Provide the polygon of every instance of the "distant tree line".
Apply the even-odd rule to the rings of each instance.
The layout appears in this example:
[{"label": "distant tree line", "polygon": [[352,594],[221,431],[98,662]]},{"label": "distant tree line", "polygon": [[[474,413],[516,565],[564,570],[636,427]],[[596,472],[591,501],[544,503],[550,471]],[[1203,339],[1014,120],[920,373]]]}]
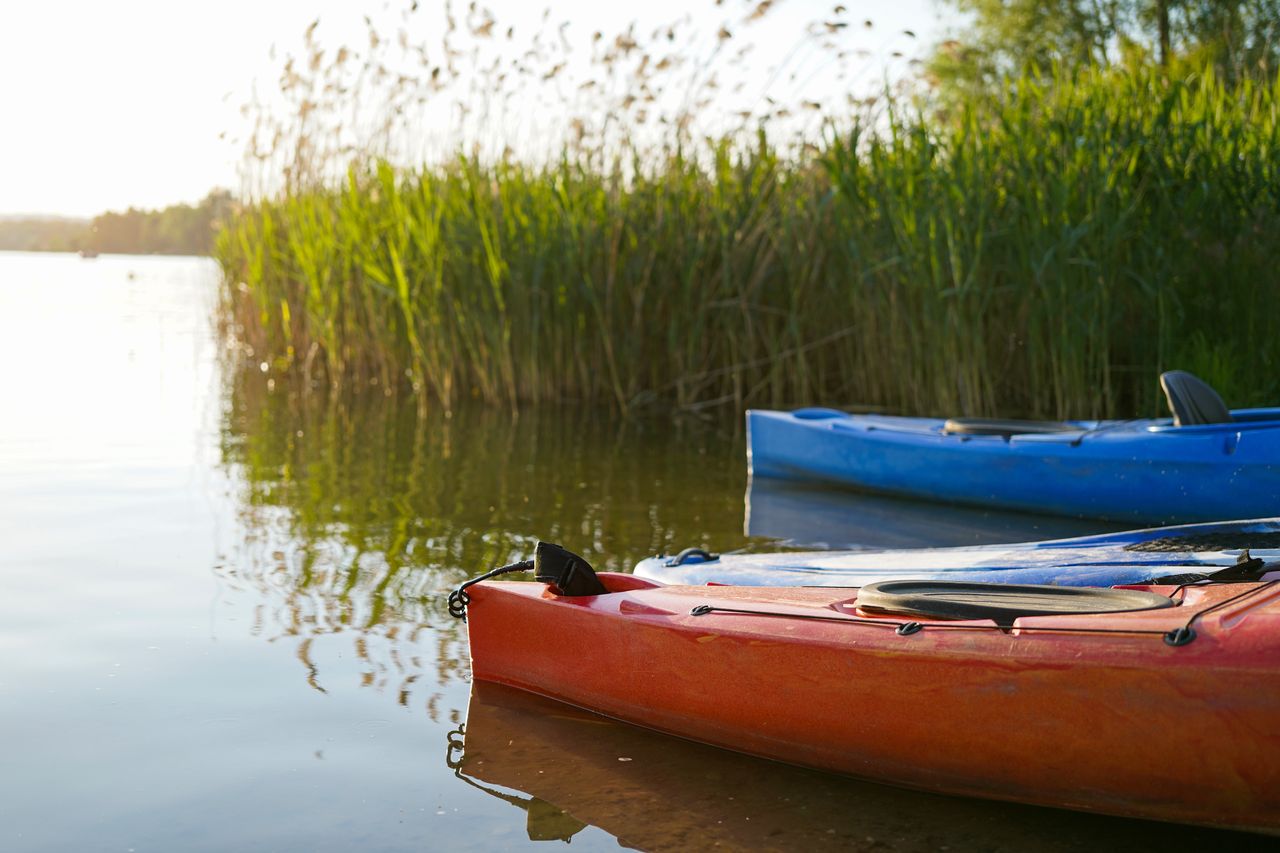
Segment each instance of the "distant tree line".
[{"label": "distant tree line", "polygon": [[86,237],[89,220],[57,217],[7,217],[0,220],[0,250],[11,251],[77,251]]},{"label": "distant tree line", "polygon": [[76,251],[101,253],[203,255],[211,254],[217,230],[232,210],[234,199],[227,190],[214,190],[196,205],[178,204],[159,210],[142,210],[131,208],[123,212],[107,212],[87,221],[52,217],[32,217],[0,219],[0,250],[39,251]]}]

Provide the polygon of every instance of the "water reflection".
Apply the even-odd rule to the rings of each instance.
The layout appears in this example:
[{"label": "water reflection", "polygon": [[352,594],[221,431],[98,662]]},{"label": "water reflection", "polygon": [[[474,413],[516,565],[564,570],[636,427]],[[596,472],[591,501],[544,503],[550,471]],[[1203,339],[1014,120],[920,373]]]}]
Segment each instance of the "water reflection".
[{"label": "water reflection", "polygon": [[770,478],[753,478],[747,488],[745,527],[747,535],[781,540],[788,545],[818,548],[904,548],[964,546],[1049,539],[1126,529],[1124,525],[1100,521],[997,511],[954,505],[929,503],[858,493],[850,490]]},{"label": "water reflection", "polygon": [[450,734],[446,759],[462,782],[522,809],[528,838],[569,840],[588,824],[605,830],[625,846],[648,850],[733,849],[791,850],[824,847],[934,851],[952,849],[1068,851],[1105,844],[1123,849],[1154,849],[1200,842],[1237,843],[1263,850],[1263,838],[906,791],[764,761],[654,733],[499,685],[474,684],[465,725]]},{"label": "water reflection", "polygon": [[313,638],[350,633],[355,656],[367,665],[364,682],[397,695],[405,704],[426,670],[442,685],[466,676],[466,656],[461,628],[443,610],[443,595],[468,575],[527,555],[538,538],[556,539],[590,556],[599,569],[628,570],[643,556],[697,542],[741,544],[742,447],[731,423],[723,428],[692,421],[622,421],[588,408],[543,409],[518,415],[483,407],[425,413],[375,392],[345,396],[292,391],[257,371],[228,371],[220,444],[222,460],[241,493],[236,496],[245,533],[242,545],[214,568],[228,586],[257,598],[253,632],[269,640],[292,639],[306,680],[317,690],[324,690],[325,667]]}]

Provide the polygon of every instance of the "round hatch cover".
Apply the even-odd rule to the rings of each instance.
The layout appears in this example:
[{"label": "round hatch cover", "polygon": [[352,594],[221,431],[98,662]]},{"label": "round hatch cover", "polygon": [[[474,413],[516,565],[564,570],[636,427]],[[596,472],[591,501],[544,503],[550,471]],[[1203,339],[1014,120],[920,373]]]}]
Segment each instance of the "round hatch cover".
[{"label": "round hatch cover", "polygon": [[1174,606],[1172,600],[1162,595],[1135,590],[987,583],[907,580],[879,582],[860,587],[855,606],[865,611],[930,617],[940,619],[990,619],[1006,624],[1021,616],[1091,614],[1158,609]]}]

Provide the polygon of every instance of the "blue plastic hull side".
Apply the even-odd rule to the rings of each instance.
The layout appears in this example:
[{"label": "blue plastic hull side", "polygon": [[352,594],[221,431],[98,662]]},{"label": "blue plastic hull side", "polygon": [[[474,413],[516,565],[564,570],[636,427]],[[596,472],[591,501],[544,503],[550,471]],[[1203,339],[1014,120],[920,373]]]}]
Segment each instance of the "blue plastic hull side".
[{"label": "blue plastic hull side", "polygon": [[940,420],[847,415],[806,417],[784,412],[752,411],[748,412],[749,462],[753,476],[819,480],[880,492],[932,500],[1135,522],[1162,523],[1259,517],[1280,513],[1280,424],[1246,423],[1215,427],[1168,428],[1160,421],[1102,425],[1094,431],[1013,437],[944,435]]},{"label": "blue plastic hull side", "polygon": [[[769,586],[857,586],[875,581],[895,579],[932,579],[1011,583],[1044,583],[1071,586],[1103,586],[1146,582],[1161,576],[1234,565],[1240,550],[1133,551],[1126,547],[1165,538],[1280,533],[1280,518],[1236,522],[1200,524],[1138,530],[1039,542],[956,548],[934,548],[881,551],[821,551],[723,555],[715,560],[670,566],[666,557],[648,558],[637,565],[635,573],[668,583],[687,584],[722,583]],[[1280,549],[1254,548],[1251,553],[1268,561],[1280,561]]]}]

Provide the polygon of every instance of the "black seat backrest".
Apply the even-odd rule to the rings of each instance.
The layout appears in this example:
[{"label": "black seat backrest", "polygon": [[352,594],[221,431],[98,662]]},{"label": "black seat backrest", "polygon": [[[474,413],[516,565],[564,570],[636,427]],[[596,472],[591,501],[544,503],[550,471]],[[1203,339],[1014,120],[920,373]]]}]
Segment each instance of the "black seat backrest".
[{"label": "black seat backrest", "polygon": [[1233,419],[1229,410],[1221,398],[1213,388],[1195,376],[1185,371],[1174,370],[1163,373],[1159,378],[1172,412],[1175,426],[1185,426],[1230,423]]}]

